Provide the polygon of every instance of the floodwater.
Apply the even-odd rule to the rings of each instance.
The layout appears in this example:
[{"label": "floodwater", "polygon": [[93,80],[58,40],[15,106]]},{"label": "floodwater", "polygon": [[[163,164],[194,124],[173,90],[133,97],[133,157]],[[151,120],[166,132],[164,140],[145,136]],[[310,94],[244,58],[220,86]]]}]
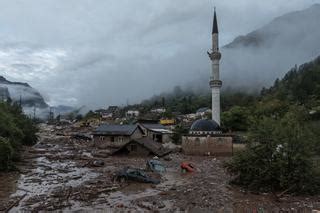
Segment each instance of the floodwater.
[{"label": "floodwater", "polygon": [[[127,166],[144,169],[148,158],[120,157],[98,157],[93,154],[98,151],[87,142],[73,141],[66,137],[58,137],[50,131],[42,133],[40,142],[32,148],[26,149],[23,155],[23,160],[18,166],[20,173],[16,172],[5,174],[0,174],[0,211],[19,212],[57,211],[70,212],[78,211],[83,212],[108,212],[187,212],[277,212],[281,211],[296,212],[310,212],[314,209],[320,209],[320,197],[294,197],[286,196],[277,201],[272,194],[260,195],[252,194],[230,186],[227,181],[231,179],[225,172],[222,166],[223,159],[217,159],[210,157],[201,157],[185,156],[181,154],[173,154],[170,161],[161,160],[167,168],[167,172],[161,176],[161,183],[157,185],[129,182],[121,184],[113,181],[114,173]],[[181,162],[192,162],[198,170],[193,173],[181,173],[179,166]],[[92,164],[93,160],[100,160],[104,162],[103,166],[95,168]]]}]

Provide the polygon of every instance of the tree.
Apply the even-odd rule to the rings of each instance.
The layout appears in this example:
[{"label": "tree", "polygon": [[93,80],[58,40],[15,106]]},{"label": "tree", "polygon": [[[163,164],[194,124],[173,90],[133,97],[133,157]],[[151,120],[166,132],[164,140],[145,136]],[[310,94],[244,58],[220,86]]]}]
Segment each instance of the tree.
[{"label": "tree", "polygon": [[237,106],[233,107],[228,111],[222,113],[222,125],[223,129],[234,131],[245,131],[248,129],[249,125],[249,110],[245,107],[244,107]]},{"label": "tree", "polygon": [[300,109],[294,109],[287,113],[280,119],[265,117],[256,121],[251,127],[249,141],[245,150],[236,154],[231,161],[226,164],[227,169],[234,176],[233,183],[246,187],[251,190],[264,191],[270,191],[274,192],[284,190],[288,192],[309,193],[319,193],[320,187],[320,175],[318,166],[314,163],[316,140],[315,136],[306,125],[306,114],[304,110]]},{"label": "tree", "polygon": [[11,169],[12,167],[13,147],[12,149],[10,142],[7,139],[0,137],[0,171],[7,171]]},{"label": "tree", "polygon": [[174,128],[173,133],[173,134],[171,138],[174,144],[181,144],[182,140],[182,136],[188,133],[188,129],[184,128],[182,125],[178,125]]},{"label": "tree", "polygon": [[0,170],[8,170],[11,160],[18,160],[20,151],[22,145],[32,145],[36,143],[38,139],[36,135],[38,129],[34,121],[25,115],[24,115],[20,106],[16,104],[11,104],[3,102],[0,105],[0,150]]}]

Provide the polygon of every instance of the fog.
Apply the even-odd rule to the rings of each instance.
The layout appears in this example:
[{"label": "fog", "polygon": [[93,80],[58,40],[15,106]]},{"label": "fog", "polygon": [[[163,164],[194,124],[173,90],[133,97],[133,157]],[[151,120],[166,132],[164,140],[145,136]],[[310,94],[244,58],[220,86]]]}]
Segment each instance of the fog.
[{"label": "fog", "polygon": [[[69,105],[78,106],[85,105],[93,108],[104,107],[108,105],[132,103],[162,92],[170,90],[176,85],[186,85],[190,87],[207,86],[203,79],[210,78],[210,62],[205,52],[211,47],[211,34],[213,2],[208,0],[199,1],[169,0],[104,1],[94,0],[29,0],[12,0],[0,2],[1,11],[0,16],[0,74],[12,81],[26,82],[39,91],[50,105]],[[246,50],[249,48],[223,49],[221,73],[225,87],[233,85],[255,87],[270,84],[274,78],[282,75],[291,64],[300,63],[317,54],[312,44],[314,36],[307,41],[298,45],[299,51],[290,51],[289,47],[295,47],[297,41],[296,37],[290,41],[290,36],[285,36],[271,45],[267,44],[262,48]],[[219,25],[221,46],[227,44],[239,35],[244,35],[267,24],[276,17],[292,11],[306,9],[319,0],[274,0],[266,1],[242,0],[214,1],[217,8]]]}]

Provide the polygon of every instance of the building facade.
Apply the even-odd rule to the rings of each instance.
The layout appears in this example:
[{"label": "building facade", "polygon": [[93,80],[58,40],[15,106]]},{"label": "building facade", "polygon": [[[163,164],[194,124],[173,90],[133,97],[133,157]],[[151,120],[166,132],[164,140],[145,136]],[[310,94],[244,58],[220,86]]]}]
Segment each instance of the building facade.
[{"label": "building facade", "polygon": [[162,143],[168,143],[172,141],[171,136],[172,138],[173,132],[161,124],[155,123],[139,123],[140,126],[144,133],[144,136],[155,142]]},{"label": "building facade", "polygon": [[143,132],[141,128],[137,125],[110,125],[106,124],[98,127],[93,133],[93,138],[94,144],[96,147],[103,148],[117,148],[121,147],[132,140],[133,139],[138,139],[143,137]]}]

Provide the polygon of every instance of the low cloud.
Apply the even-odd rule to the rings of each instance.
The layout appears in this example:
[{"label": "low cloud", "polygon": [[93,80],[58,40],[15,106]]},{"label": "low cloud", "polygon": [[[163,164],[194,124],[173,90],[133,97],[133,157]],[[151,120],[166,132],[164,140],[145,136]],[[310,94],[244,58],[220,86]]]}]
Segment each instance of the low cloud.
[{"label": "low cloud", "polygon": [[[139,0],[135,1],[127,0],[120,1],[58,0],[28,1],[14,0],[0,3],[2,10],[0,17],[0,73],[10,80],[26,82],[39,90],[46,98],[49,104],[84,105],[94,108],[115,104],[133,103],[149,96],[169,90],[176,85],[182,85],[210,74],[210,63],[205,52],[211,47],[210,38],[213,5],[211,1],[186,1],[180,0],[174,1],[166,0],[160,1]],[[226,44],[240,34],[245,34],[269,22],[275,17],[290,11],[304,9],[315,3],[320,2],[315,0],[279,0],[263,1],[247,0],[243,1],[232,0],[228,1],[216,1],[221,35],[221,43]],[[226,71],[226,75],[242,77],[235,71]]]}]

